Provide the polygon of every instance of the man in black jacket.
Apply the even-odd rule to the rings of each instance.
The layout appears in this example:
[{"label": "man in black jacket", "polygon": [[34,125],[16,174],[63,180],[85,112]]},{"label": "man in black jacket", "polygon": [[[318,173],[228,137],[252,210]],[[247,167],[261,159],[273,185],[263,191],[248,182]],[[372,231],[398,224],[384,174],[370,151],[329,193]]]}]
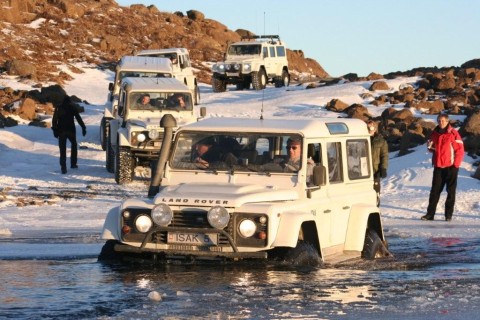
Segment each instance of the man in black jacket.
[{"label": "man in black jacket", "polygon": [[82,135],[86,136],[86,127],[77,109],[75,104],[71,101],[70,97],[66,96],[61,104],[56,107],[55,110],[52,121],[52,129],[55,137],[58,138],[58,143],[60,151],[60,162],[62,175],[63,174],[67,173],[66,162],[66,146],[67,138],[70,142],[71,146],[71,155],[70,160],[71,168],[78,168],[77,163],[77,151],[76,130],[74,120],[75,117],[78,123],[82,128]]}]

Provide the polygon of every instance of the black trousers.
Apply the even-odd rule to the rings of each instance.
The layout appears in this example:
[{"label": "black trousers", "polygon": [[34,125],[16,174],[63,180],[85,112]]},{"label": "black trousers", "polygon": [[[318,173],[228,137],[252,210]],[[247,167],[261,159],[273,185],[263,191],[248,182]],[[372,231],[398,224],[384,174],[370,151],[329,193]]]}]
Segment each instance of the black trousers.
[{"label": "black trousers", "polygon": [[377,173],[375,174],[374,175],[374,183],[373,188],[376,192],[377,196],[377,207],[381,206],[380,205],[380,191],[381,187],[380,180],[381,180],[380,175],[381,174]]},{"label": "black trousers", "polygon": [[427,215],[431,217],[435,215],[437,206],[440,196],[440,195],[446,185],[447,197],[445,203],[445,218],[451,218],[453,214],[456,192],[458,172],[458,168],[452,166],[445,168],[439,168],[435,167],[433,173],[432,185],[429,198],[429,204],[427,210]]},{"label": "black trousers", "polygon": [[71,153],[70,162],[71,166],[73,166],[77,165],[77,153],[78,155],[76,136],[76,132],[63,132],[59,133],[58,141],[60,152],[60,164],[62,169],[66,169],[66,152],[67,138],[70,142],[71,146]]}]

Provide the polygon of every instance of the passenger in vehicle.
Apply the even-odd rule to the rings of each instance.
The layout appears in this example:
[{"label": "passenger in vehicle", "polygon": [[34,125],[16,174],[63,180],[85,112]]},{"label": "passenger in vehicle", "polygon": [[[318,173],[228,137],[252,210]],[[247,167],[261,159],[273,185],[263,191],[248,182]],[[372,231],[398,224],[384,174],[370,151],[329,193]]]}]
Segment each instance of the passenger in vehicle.
[{"label": "passenger in vehicle", "polygon": [[173,108],[185,109],[187,108],[187,104],[183,95],[176,93],[178,94],[173,94],[173,95],[169,97],[167,103],[168,107]]},{"label": "passenger in vehicle", "polygon": [[150,101],[150,95],[148,94],[142,94],[140,98],[138,100],[136,105],[136,109],[142,110],[143,109],[149,109],[152,107]]},{"label": "passenger in vehicle", "polygon": [[195,151],[193,157],[193,161],[198,168],[205,169],[209,168],[211,163],[218,161],[219,157],[219,153],[214,148],[215,143],[213,138],[209,137],[201,140],[195,146]]}]

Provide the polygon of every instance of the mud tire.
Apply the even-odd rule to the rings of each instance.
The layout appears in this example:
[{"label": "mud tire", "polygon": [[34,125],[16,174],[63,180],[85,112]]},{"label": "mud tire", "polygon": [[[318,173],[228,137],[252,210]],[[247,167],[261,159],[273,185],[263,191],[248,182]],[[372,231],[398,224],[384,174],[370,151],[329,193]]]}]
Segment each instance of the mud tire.
[{"label": "mud tire", "polygon": [[134,160],[131,153],[130,148],[120,147],[117,146],[117,151],[115,155],[115,180],[117,184],[122,185],[128,183],[132,181],[134,176]]},{"label": "mud tire", "polygon": [[275,86],[276,88],[289,86],[290,81],[290,77],[287,71],[285,70],[283,70],[281,76],[275,78]]},{"label": "mud tire", "polygon": [[120,243],[116,240],[107,240],[105,244],[103,246],[97,260],[101,262],[110,262],[117,261],[121,260],[121,255],[118,253],[114,251],[114,246],[118,243]]},{"label": "mud tire", "polygon": [[114,173],[114,165],[115,155],[112,144],[111,145],[111,140],[109,136],[109,134],[106,138],[106,170],[111,173]]},{"label": "mud tire", "polygon": [[266,88],[267,81],[267,77],[264,69],[262,68],[257,72],[253,72],[252,75],[252,85],[255,90],[261,90]]},{"label": "mud tire", "polygon": [[212,78],[212,85],[213,91],[217,93],[220,92],[225,92],[226,90],[226,81],[218,78],[214,76]]},{"label": "mud tire", "polygon": [[386,246],[377,233],[372,229],[367,229],[365,237],[364,247],[362,251],[361,258],[368,260],[373,260],[377,258],[387,257],[391,255]]},{"label": "mud tire", "polygon": [[317,250],[314,245],[306,241],[299,241],[296,247],[288,250],[285,256],[285,262],[290,265],[299,266],[319,266],[322,262],[319,254]]}]

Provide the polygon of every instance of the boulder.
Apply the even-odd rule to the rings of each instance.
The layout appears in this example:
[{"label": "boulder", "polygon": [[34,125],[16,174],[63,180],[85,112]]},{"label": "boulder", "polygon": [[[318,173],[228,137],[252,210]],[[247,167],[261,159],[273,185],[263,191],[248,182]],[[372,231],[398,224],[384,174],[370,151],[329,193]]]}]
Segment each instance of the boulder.
[{"label": "boulder", "polygon": [[390,89],[388,85],[385,81],[376,81],[370,86],[369,90],[371,91],[384,90],[388,90]]},{"label": "boulder", "polygon": [[37,75],[37,70],[34,64],[28,61],[15,59],[6,62],[6,70],[9,75],[17,75],[21,77],[25,77],[34,80],[38,79],[37,78],[36,73]]},{"label": "boulder", "polygon": [[199,20],[203,20],[205,19],[205,15],[201,12],[196,10],[190,10],[186,12],[189,19],[198,21]]},{"label": "boulder", "polygon": [[343,112],[345,109],[349,107],[346,103],[338,99],[333,99],[326,104],[326,109],[330,111],[341,112]]}]

